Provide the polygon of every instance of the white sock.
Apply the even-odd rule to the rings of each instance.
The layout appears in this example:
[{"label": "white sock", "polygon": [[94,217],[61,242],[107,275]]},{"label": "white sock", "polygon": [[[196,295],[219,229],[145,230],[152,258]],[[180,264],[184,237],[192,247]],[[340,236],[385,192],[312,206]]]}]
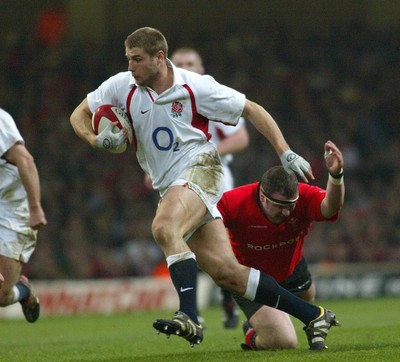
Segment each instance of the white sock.
[{"label": "white sock", "polygon": [[243,297],[249,300],[254,301],[256,294],[260,278],[260,271],[252,268],[250,268],[250,271],[248,279],[246,291]]},{"label": "white sock", "polygon": [[177,262],[185,260],[192,258],[192,259],[196,260],[196,257],[194,253],[190,251],[186,252],[185,252],[168,256],[166,259],[168,267]]},{"label": "white sock", "polygon": [[19,299],[20,295],[20,292],[18,288],[14,285],[12,289],[13,293],[13,299],[12,303],[16,303]]}]

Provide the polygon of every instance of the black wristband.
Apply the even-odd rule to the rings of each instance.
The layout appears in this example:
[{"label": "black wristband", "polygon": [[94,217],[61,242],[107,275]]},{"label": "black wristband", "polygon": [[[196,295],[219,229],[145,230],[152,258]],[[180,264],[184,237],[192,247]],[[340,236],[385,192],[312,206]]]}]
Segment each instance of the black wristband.
[{"label": "black wristband", "polygon": [[332,178],[337,179],[338,179],[342,178],[344,174],[343,170],[341,170],[341,172],[337,175],[333,175],[333,174],[329,172],[329,174]]}]

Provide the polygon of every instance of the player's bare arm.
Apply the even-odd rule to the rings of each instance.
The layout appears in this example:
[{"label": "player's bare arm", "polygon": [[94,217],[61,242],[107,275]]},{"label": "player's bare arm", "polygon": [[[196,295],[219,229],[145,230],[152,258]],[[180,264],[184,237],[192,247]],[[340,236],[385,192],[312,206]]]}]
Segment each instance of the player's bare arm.
[{"label": "player's bare arm", "polygon": [[310,179],[314,179],[311,167],[309,163],[291,150],[277,124],[270,114],[261,106],[251,101],[246,99],[244,110],[242,115],[252,123],[260,133],[264,135],[274,148],[279,156],[284,167],[287,171],[291,170],[295,172],[306,182]]},{"label": "player's bare arm", "polygon": [[71,115],[70,120],[72,126],[75,132],[78,136],[89,144],[93,147],[96,147],[96,139],[97,137],[92,128],[91,123],[92,111],[91,113],[86,97],[76,108]]},{"label": "player's bare arm", "polygon": [[116,149],[124,143],[128,137],[128,129],[124,127],[122,130],[117,129],[115,132],[115,127],[118,123],[118,121],[112,122],[97,135],[94,131],[92,125],[92,117],[93,115],[88,105],[86,97],[71,115],[70,120],[72,126],[76,134],[94,148],[97,148],[110,150],[110,147],[105,147],[105,145],[112,145],[112,149]]},{"label": "player's bare arm", "polygon": [[282,154],[284,151],[289,150],[289,146],[285,140],[278,126],[275,121],[269,113],[262,107],[256,103],[249,100],[246,100],[245,106],[243,112],[243,117],[249,120],[256,128],[259,132],[265,136],[274,148],[278,155]]},{"label": "player's bare arm", "polygon": [[324,151],[325,161],[329,174],[326,190],[326,195],[321,205],[321,211],[325,218],[329,218],[336,214],[340,210],[344,203],[345,189],[343,178],[343,169],[344,163],[342,154],[338,147],[331,141],[327,141],[324,146]]},{"label": "player's bare arm", "polygon": [[41,205],[41,197],[39,175],[33,157],[22,143],[17,143],[7,151],[4,156],[8,161],[16,165],[23,185],[27,194],[27,196],[30,214],[30,227],[34,229],[38,229],[48,223]]}]

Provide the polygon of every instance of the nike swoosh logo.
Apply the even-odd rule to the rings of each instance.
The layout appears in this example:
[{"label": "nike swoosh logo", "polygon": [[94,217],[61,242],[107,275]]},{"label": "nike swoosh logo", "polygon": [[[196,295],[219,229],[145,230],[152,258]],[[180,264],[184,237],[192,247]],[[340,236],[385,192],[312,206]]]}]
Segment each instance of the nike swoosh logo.
[{"label": "nike swoosh logo", "polygon": [[141,110],[141,114],[144,114],[150,111],[152,109],[147,109],[149,110],[144,110],[146,111]]},{"label": "nike swoosh logo", "polygon": [[278,295],[278,298],[276,304],[273,308],[277,309],[279,305],[280,299],[280,295]]},{"label": "nike swoosh logo", "polygon": [[181,286],[180,291],[180,292],[184,292],[189,290],[193,290],[194,288],[193,287],[183,288]]}]

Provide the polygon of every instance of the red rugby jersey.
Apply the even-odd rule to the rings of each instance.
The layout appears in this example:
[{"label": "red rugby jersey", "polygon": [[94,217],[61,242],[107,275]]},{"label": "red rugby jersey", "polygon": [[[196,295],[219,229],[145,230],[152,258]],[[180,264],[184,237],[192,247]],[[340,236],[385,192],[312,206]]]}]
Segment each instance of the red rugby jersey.
[{"label": "red rugby jersey", "polygon": [[[325,196],[326,191],[318,187],[299,182],[299,197],[295,209],[288,219],[279,225],[275,225],[268,221],[260,209],[257,202],[258,182],[236,188],[224,193],[217,207],[223,216],[224,224],[228,228],[232,247],[235,254],[240,263],[260,270],[274,277],[279,283],[291,275],[302,256],[304,240],[309,231],[313,221],[326,221],[321,212],[320,205]],[[337,219],[337,214],[329,220],[333,221]]]}]

